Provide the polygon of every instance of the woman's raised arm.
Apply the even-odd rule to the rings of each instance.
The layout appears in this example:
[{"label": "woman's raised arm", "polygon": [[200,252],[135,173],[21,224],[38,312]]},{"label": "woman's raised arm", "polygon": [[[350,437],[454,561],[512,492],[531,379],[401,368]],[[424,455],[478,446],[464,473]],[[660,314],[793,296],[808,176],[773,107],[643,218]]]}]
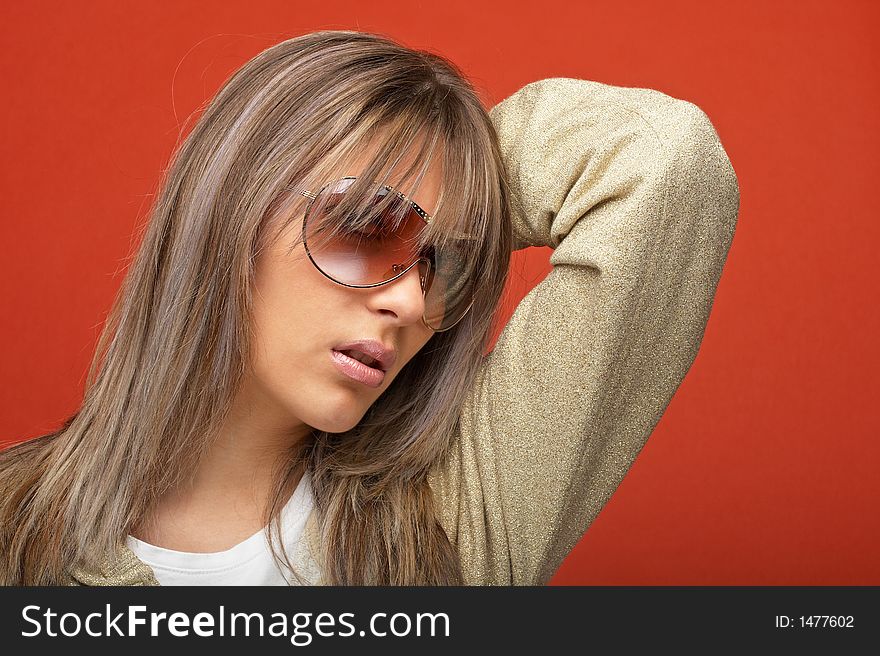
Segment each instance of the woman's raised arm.
[{"label": "woman's raised arm", "polygon": [[734,170],[708,117],[698,106],[651,89],[617,87],[585,80],[553,78],[530,83],[491,109],[512,187],[517,246],[552,246],[551,272],[521,301],[485,362],[462,410],[460,427],[448,460],[430,473],[441,522],[460,554],[468,583],[546,584],[614,492],[654,428],[696,356],[733,235],[739,207],[739,188]]}]

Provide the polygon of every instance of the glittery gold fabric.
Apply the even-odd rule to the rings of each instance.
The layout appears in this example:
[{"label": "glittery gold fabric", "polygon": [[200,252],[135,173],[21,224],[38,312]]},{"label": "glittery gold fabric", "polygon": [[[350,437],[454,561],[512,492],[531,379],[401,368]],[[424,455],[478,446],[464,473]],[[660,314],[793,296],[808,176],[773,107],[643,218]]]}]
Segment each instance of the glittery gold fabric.
[{"label": "glittery gold fabric", "polygon": [[[711,122],[698,106],[651,89],[620,87],[584,80],[551,77],[528,84],[494,107],[490,114],[499,136],[513,192],[516,247],[552,246],[551,272],[523,298],[486,360],[461,412],[461,425],[448,460],[436,466],[429,476],[441,523],[459,553],[467,584],[525,585],[546,583],[612,495],[650,435],[697,354],[740,210],[736,174]],[[156,584],[151,570],[123,546],[114,562],[108,562],[100,574],[73,571],[72,582],[90,584]],[[320,583],[313,555],[319,552],[314,516],[306,527],[306,548],[299,551],[304,568]]]}]

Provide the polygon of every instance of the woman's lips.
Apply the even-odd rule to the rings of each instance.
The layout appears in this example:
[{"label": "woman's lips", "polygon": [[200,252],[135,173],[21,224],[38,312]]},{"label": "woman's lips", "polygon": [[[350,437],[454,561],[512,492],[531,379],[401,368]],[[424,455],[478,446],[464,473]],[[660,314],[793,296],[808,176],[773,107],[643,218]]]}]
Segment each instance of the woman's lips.
[{"label": "woman's lips", "polygon": [[360,382],[370,387],[378,388],[384,380],[386,373],[380,369],[368,366],[349,356],[341,352],[331,349],[331,355],[334,365],[339,371],[355,381]]}]

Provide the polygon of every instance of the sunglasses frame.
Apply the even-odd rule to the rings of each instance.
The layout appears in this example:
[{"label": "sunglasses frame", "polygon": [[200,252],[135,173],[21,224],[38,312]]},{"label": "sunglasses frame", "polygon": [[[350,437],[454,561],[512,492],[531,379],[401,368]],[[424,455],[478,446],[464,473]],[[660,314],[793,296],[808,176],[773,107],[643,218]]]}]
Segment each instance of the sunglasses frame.
[{"label": "sunglasses frame", "polygon": [[[397,275],[385,281],[362,285],[356,285],[345,283],[335,279],[321,269],[315,261],[308,247],[306,239],[306,221],[313,202],[328,186],[337,184],[345,180],[355,180],[357,176],[345,176],[326,184],[316,193],[301,189],[300,194],[310,200],[303,214],[302,231],[302,243],[309,258],[313,265],[320,273],[333,282],[339,285],[351,288],[371,288],[386,285],[400,278],[421,261],[426,262],[427,270],[424,276],[420,275],[420,282],[424,299],[426,294],[425,283],[432,266],[430,260],[425,257],[420,257],[408,266],[399,271]],[[402,193],[387,185],[383,185],[386,190],[393,192],[401,199],[409,203],[414,211],[423,219],[426,224],[430,223],[432,217],[417,204]],[[473,304],[473,297],[467,308],[453,324],[441,330],[436,330],[426,322],[424,312],[422,316],[422,322],[426,327],[434,332],[444,332],[452,328],[459,323],[470,310]],[[401,265],[392,265],[395,269]]]}]

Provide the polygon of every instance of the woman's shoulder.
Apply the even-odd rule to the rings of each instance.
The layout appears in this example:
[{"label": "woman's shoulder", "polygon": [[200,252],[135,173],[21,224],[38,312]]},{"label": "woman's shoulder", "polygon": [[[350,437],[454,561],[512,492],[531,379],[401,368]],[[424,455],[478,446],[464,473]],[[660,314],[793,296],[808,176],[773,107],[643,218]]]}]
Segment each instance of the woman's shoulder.
[{"label": "woman's shoulder", "polygon": [[25,438],[9,445],[0,445],[0,480],[4,477],[5,472],[34,466],[39,463],[45,463],[52,450],[53,446],[67,431],[78,416],[78,412],[68,417],[59,428],[52,432],[35,437]]},{"label": "woman's shoulder", "polygon": [[0,449],[0,583],[7,585],[17,581],[15,559],[10,557],[12,544],[20,542],[22,521],[31,500],[38,487],[44,471],[50,449],[56,435],[54,433],[29,439]]},{"label": "woman's shoulder", "polygon": [[60,432],[55,432],[21,441],[5,447],[0,447],[0,493],[3,499],[8,499],[8,495],[15,489],[19,489],[29,481],[33,484],[43,468],[39,466],[46,462],[52,446]]},{"label": "woman's shoulder", "polygon": [[151,567],[137,557],[135,553],[125,545],[119,545],[117,552],[106,557],[96,566],[74,566],[68,569],[69,578],[66,584],[74,586],[156,586],[160,585]]},{"label": "woman's shoulder", "polygon": [[55,432],[35,437],[22,439],[15,442],[0,445],[0,462],[6,462],[11,459],[16,459],[28,456],[46,448],[57,436],[59,432]]}]

